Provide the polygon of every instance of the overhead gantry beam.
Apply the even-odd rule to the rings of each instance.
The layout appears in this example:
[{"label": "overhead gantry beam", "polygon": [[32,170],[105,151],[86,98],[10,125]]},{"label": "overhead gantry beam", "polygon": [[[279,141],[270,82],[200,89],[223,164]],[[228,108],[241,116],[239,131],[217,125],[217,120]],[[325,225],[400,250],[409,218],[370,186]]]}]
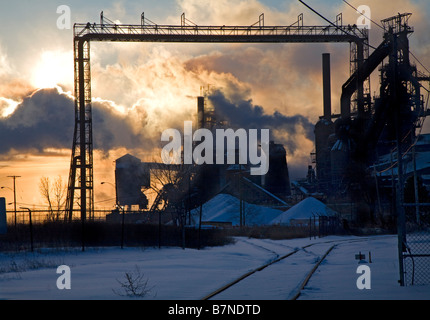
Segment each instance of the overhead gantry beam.
[{"label": "overhead gantry beam", "polygon": [[355,42],[360,43],[367,39],[367,33],[363,33],[359,28],[348,26],[238,26],[185,26],[163,25],[128,25],[106,24],[75,24],[74,29],[75,39],[80,39],[84,41],[155,42],[191,42],[210,43],[215,42],[222,43],[226,42],[241,43],[298,43],[302,42],[309,43],[313,42],[317,43],[328,42]]}]

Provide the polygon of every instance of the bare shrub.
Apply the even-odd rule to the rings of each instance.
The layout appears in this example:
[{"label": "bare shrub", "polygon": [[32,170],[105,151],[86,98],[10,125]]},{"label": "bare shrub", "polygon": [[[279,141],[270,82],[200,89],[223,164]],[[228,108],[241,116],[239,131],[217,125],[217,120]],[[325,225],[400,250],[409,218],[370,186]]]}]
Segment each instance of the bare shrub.
[{"label": "bare shrub", "polygon": [[138,266],[136,264],[134,272],[126,272],[123,279],[117,281],[120,285],[121,289],[118,291],[114,289],[113,290],[114,293],[121,296],[142,298],[149,294],[154,287],[148,287],[148,283],[149,281],[144,275]]}]

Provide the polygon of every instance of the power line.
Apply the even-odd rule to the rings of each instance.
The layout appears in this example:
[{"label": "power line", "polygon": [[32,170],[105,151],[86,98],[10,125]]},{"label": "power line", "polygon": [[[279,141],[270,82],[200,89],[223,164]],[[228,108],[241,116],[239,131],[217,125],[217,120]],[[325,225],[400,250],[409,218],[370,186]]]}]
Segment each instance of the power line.
[{"label": "power line", "polygon": [[[349,33],[342,28],[341,28],[326,18],[308,5],[301,0],[297,0],[301,3],[314,13],[333,26],[337,29],[343,32],[348,35],[350,35]],[[376,50],[376,47],[372,46],[368,41],[362,43],[373,49]]]},{"label": "power line", "polygon": [[52,208],[48,205],[34,204],[25,203],[21,202],[17,202],[17,204],[22,205],[36,207],[51,209]]},{"label": "power line", "polygon": [[430,74],[429,68],[428,70],[419,59],[414,55],[412,51],[409,50],[410,53],[421,66]]},{"label": "power line", "polygon": [[361,12],[356,8],[345,0],[342,1],[352,8],[358,13],[364,17],[369,20],[376,25],[385,31],[385,28],[373,20],[372,19]]},{"label": "power line", "polygon": [[326,18],[318,12],[305,3],[301,0],[297,0],[310,10],[324,20],[330,24],[348,35],[350,34],[344,30]]},{"label": "power line", "polygon": [[112,201],[116,200],[116,198],[109,198],[111,199],[100,200],[93,203],[100,203]]}]

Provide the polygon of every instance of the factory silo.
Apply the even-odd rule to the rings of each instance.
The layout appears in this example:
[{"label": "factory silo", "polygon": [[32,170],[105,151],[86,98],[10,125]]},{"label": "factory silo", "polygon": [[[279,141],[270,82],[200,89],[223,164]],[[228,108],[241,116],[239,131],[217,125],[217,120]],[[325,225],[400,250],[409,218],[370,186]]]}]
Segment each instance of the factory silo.
[{"label": "factory silo", "polygon": [[269,149],[269,169],[264,179],[264,187],[270,192],[276,195],[283,197],[290,196],[291,194],[290,182],[288,169],[287,158],[286,150],[282,144],[277,144],[270,140]]}]

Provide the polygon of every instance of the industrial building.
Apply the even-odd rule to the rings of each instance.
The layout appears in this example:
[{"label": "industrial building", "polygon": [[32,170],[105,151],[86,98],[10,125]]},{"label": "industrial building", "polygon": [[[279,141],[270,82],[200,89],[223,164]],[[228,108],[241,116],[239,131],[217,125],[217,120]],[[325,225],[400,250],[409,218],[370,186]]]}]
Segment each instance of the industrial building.
[{"label": "industrial building", "polygon": [[[178,218],[178,212],[182,212],[183,215],[220,193],[230,194],[247,203],[263,205],[274,208],[286,209],[290,207],[288,201],[291,193],[286,150],[282,145],[271,141],[269,145],[269,169],[266,175],[258,176],[250,176],[250,166],[246,164],[177,165],[149,162],[143,162],[134,156],[127,154],[115,161],[116,165],[115,174],[117,198],[117,205],[123,206],[139,205],[140,213],[133,218],[135,219],[155,222],[155,213],[163,212],[166,220]],[[209,99],[210,90],[202,90],[203,95],[197,98],[198,129],[204,128],[212,131],[228,127],[228,121],[217,116],[216,109]],[[148,200],[145,191],[151,188],[151,176],[156,170],[158,175],[162,172],[172,172],[167,176],[176,178],[172,180],[159,181],[161,185],[157,195],[150,207],[148,207]],[[236,149],[236,160],[238,160],[238,149]]]},{"label": "industrial building", "polygon": [[142,191],[150,187],[150,174],[148,166],[141,162],[141,160],[129,154],[127,154],[115,161],[115,178],[116,204],[122,206],[127,206],[130,208],[134,205],[138,205],[140,210],[146,209],[148,205],[148,199]]},{"label": "industrial building", "polygon": [[[228,181],[231,181],[235,175],[240,175],[254,184],[264,188],[268,192],[285,201],[290,197],[290,183],[287,160],[287,154],[283,145],[270,140],[269,147],[269,171],[264,175],[251,176],[249,172],[251,166],[249,161],[244,165],[239,165],[239,151],[237,145],[235,152],[235,164],[225,165],[214,165],[210,166],[211,176],[216,176],[218,181],[217,186],[218,190],[226,185]],[[198,103],[197,113],[198,117],[198,128],[205,128],[214,132],[217,129],[225,129],[229,127],[228,119],[221,118],[217,112],[215,107],[209,98],[212,89],[202,87],[201,94],[197,99]]]},{"label": "industrial building", "polygon": [[[331,95],[330,54],[323,54],[322,64],[323,76],[323,114],[315,125],[315,151],[312,155],[313,162],[306,179],[292,183],[295,195],[299,194],[304,197],[314,194],[337,206],[343,203],[347,207],[348,217],[355,217],[351,213],[351,206],[365,203],[372,218],[377,210],[377,202],[385,201],[392,202],[398,193],[399,180],[401,192],[408,176],[413,175],[412,150],[417,150],[419,164],[414,173],[426,178],[430,169],[429,161],[423,161],[428,155],[428,138],[419,134],[425,117],[428,113],[423,93],[428,92],[422,83],[428,83],[430,78],[418,71],[416,65],[411,63],[408,37],[414,30],[408,24],[410,12],[382,20],[385,31],[382,43],[369,55],[361,63],[357,63],[350,77],[342,87],[340,114],[332,114]],[[378,69],[380,76],[380,93],[372,98],[369,91],[369,76]],[[385,212],[393,215],[393,208]],[[351,57],[356,53],[352,49]]]}]

